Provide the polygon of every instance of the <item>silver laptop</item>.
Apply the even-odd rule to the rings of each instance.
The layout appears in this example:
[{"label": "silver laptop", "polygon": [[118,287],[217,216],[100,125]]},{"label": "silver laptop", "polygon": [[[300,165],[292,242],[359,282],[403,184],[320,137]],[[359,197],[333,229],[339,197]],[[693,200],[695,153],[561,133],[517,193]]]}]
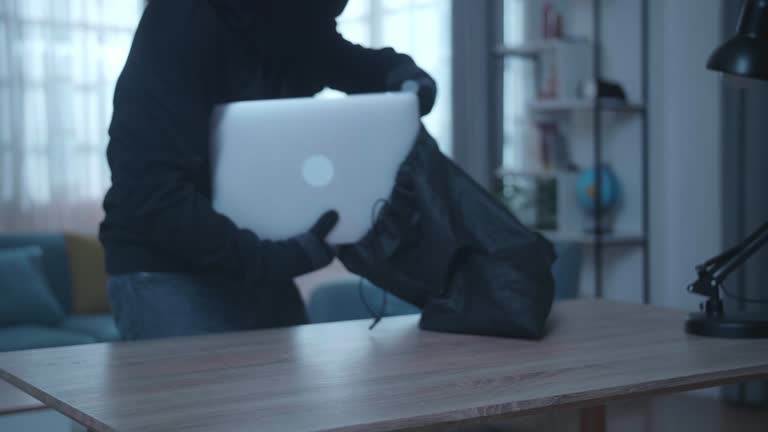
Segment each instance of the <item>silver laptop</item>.
[{"label": "silver laptop", "polygon": [[216,107],[212,120],[212,167],[213,205],[216,210],[232,219],[239,227],[250,229],[263,239],[282,240],[307,231],[326,210],[336,209],[340,215],[340,222],[327,240],[332,244],[346,244],[358,242],[372,226],[374,211],[378,201],[390,197],[397,171],[412,147],[419,130],[418,98],[412,93],[385,93],[330,99],[310,98],[239,102]]}]

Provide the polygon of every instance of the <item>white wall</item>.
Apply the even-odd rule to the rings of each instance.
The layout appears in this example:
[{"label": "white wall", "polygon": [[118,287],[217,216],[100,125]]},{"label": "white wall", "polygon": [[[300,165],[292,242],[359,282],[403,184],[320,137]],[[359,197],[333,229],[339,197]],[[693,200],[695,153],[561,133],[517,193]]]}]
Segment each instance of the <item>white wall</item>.
[{"label": "white wall", "polygon": [[701,299],[686,292],[685,288],[695,277],[694,266],[721,250],[720,145],[721,141],[720,88],[717,75],[705,69],[706,59],[721,40],[721,0],[651,0],[650,35],[651,197],[651,295],[653,304],[695,309]]}]

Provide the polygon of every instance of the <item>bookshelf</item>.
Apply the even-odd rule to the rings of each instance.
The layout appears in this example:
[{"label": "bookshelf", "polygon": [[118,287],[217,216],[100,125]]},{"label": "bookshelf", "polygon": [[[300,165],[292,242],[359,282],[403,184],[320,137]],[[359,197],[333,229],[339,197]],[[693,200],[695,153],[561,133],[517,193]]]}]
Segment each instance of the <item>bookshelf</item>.
[{"label": "bookshelf", "polygon": [[597,110],[632,113],[644,113],[645,107],[641,104],[617,100],[603,100],[599,108],[596,102],[582,99],[571,98],[569,99],[548,100],[534,101],[529,104],[529,109],[534,112],[563,112],[567,113],[573,111],[593,111]]},{"label": "bookshelf", "polygon": [[[498,195],[506,200],[510,182],[555,184],[557,226],[539,229],[551,241],[575,243],[582,247],[585,255],[581,290],[582,295],[645,303],[649,301],[648,212],[649,196],[649,136],[646,104],[648,100],[648,0],[499,0],[498,10],[503,12],[492,53],[496,59],[496,81],[502,88],[497,94],[497,146],[501,155],[496,172]],[[592,215],[582,210],[572,185],[579,172],[600,166],[609,166],[618,180],[622,192],[616,208],[609,213],[598,207]],[[542,125],[556,129],[569,162],[564,165],[556,160],[541,161],[543,154],[551,158],[551,150],[531,151],[532,145],[544,142]],[[607,81],[621,85],[624,97],[600,97],[596,82]],[[594,194],[598,203],[604,193],[601,180],[602,172],[598,170]],[[559,18],[552,20],[552,10]]]}]

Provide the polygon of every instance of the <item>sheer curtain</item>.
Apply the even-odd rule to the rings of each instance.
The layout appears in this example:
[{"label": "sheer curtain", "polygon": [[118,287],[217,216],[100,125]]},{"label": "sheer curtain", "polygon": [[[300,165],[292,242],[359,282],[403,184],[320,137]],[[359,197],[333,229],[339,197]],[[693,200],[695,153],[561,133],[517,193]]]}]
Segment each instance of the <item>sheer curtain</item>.
[{"label": "sheer curtain", "polygon": [[71,231],[95,233],[102,216],[101,201],[110,182],[105,153],[115,82],[123,66],[143,6],[144,0],[0,0],[0,231]]},{"label": "sheer curtain", "polygon": [[414,58],[417,64],[433,76],[437,82],[439,89],[438,100],[432,113],[424,119],[427,129],[434,135],[443,151],[450,155],[452,147],[452,75],[451,0],[350,0],[347,8],[339,20],[339,30],[348,40],[362,45],[376,48],[391,47]]},{"label": "sheer curtain", "polygon": [[[524,149],[530,139],[531,121],[528,105],[530,101],[534,99],[535,79],[535,64],[528,59],[517,57],[505,58],[504,72],[503,107],[504,142],[502,163],[506,168],[526,171]],[[504,43],[513,46],[522,44],[526,41],[528,8],[533,7],[527,0],[504,0]]]},{"label": "sheer curtain", "polygon": [[[0,231],[55,231],[66,230],[94,233],[102,216],[101,201],[110,181],[105,154],[114,86],[127,54],[145,0],[0,0]],[[340,21],[340,31],[352,41],[373,47],[390,46],[410,55],[437,80],[440,90],[437,106],[425,121],[445,152],[451,153],[451,2],[446,0],[352,0]]]}]

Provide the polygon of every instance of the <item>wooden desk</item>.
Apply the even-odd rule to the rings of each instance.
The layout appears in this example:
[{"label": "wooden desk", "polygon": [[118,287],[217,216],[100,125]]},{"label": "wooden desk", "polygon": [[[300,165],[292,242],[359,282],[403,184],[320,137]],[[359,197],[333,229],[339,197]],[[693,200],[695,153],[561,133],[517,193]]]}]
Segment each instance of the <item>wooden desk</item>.
[{"label": "wooden desk", "polygon": [[768,340],[724,340],[687,336],[683,331],[684,312],[649,307],[577,300],[556,306],[551,334],[543,343],[425,332],[418,330],[416,317],[387,318],[371,333],[361,321],[234,334],[131,343],[92,345],[0,354],[0,376],[54,408],[96,431],[325,431],[389,431],[524,414],[560,407],[598,407],[611,400],[686,390],[768,376]]}]

